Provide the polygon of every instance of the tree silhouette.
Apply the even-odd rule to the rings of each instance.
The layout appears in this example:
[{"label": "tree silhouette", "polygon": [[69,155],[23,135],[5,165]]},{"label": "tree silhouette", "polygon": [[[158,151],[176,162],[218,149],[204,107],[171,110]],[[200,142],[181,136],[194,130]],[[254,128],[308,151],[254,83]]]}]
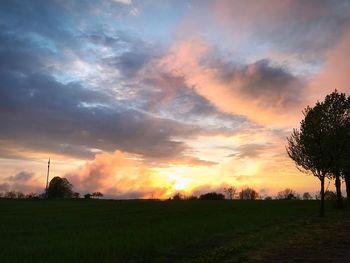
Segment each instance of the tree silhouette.
[{"label": "tree silhouette", "polygon": [[303,200],[311,200],[312,198],[311,194],[309,192],[305,192],[303,195]]},{"label": "tree silhouette", "polygon": [[342,207],[341,181],[341,177],[345,178],[347,195],[350,196],[350,98],[343,93],[340,93],[336,90],[325,97],[324,102],[317,102],[314,108],[307,107],[304,112],[304,120],[302,120],[300,131],[294,130],[288,141],[287,151],[289,156],[295,161],[297,165],[306,171],[310,171],[321,180],[321,214],[323,214],[322,210],[324,197],[324,180],[326,176],[335,179],[337,207]]},{"label": "tree silhouette", "polygon": [[33,192],[32,192],[28,194],[26,194],[25,198],[30,199],[37,199],[38,198],[38,194]]},{"label": "tree silhouette", "polygon": [[327,155],[327,134],[325,126],[322,106],[318,101],[314,108],[308,107],[303,112],[304,118],[301,122],[300,130],[294,129],[290,137],[287,138],[288,144],[286,149],[289,156],[296,164],[300,171],[310,172],[320,180],[321,188],[320,192],[321,200],[320,215],[324,217],[324,185],[325,179],[328,173],[328,168],[330,165],[329,155]]},{"label": "tree silhouette", "polygon": [[278,192],[277,197],[277,199],[286,200],[292,200],[297,199],[297,195],[295,191],[289,188],[286,188],[285,190]]},{"label": "tree silhouette", "polygon": [[4,194],[4,198],[13,199],[15,199],[17,195],[15,191],[8,191]]},{"label": "tree silhouette", "polygon": [[224,188],[224,192],[227,198],[227,199],[231,200],[234,199],[234,198],[236,194],[237,189],[235,187],[231,186],[230,187],[226,187]]},{"label": "tree silhouette", "polygon": [[94,192],[94,194],[93,192],[91,196],[94,197],[98,198],[103,197],[103,194],[100,192]]},{"label": "tree silhouette", "polygon": [[246,188],[241,190],[239,194],[239,198],[242,200],[254,200],[258,198],[258,193],[253,189],[248,187]]},{"label": "tree silhouette", "polygon": [[350,169],[344,171],[344,177],[346,186],[347,198],[348,204],[350,207]]},{"label": "tree silhouette", "polygon": [[225,196],[223,194],[214,192],[209,192],[211,193],[207,193],[200,195],[199,199],[202,200],[224,200],[225,198]]},{"label": "tree silhouette", "polygon": [[181,193],[176,193],[172,198],[172,200],[177,200],[175,201],[182,200],[184,199]]},{"label": "tree silhouette", "polygon": [[48,191],[48,198],[68,198],[72,197],[73,193],[72,189],[73,187],[72,185],[66,178],[62,178],[57,176],[57,177],[52,178],[52,179],[49,184]]},{"label": "tree silhouette", "polygon": [[24,199],[25,197],[24,193],[23,193],[19,191],[16,193],[16,198],[19,199]]},{"label": "tree silhouette", "polygon": [[327,140],[327,151],[326,153],[332,161],[330,163],[329,172],[335,180],[337,203],[337,207],[342,207],[341,178],[348,169],[349,171],[349,158],[350,128],[350,99],[343,93],[338,93],[336,89],[332,94],[327,95],[322,105],[325,126],[328,137]]},{"label": "tree silhouette", "polygon": [[327,190],[325,193],[325,200],[327,200],[332,201],[337,200],[337,194],[335,192]]}]

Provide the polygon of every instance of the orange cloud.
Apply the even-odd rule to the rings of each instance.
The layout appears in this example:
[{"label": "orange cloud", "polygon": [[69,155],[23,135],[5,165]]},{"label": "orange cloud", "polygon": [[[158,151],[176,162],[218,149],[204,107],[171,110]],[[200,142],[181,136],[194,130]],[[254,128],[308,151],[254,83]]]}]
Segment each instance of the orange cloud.
[{"label": "orange cloud", "polygon": [[154,197],[161,198],[167,195],[169,185],[161,181],[161,180],[157,174],[137,160],[136,156],[131,155],[118,151],[111,154],[107,153],[97,154],[94,161],[88,162],[80,168],[65,175],[73,184],[78,191],[84,192],[101,191],[107,196],[122,198],[147,198]]}]

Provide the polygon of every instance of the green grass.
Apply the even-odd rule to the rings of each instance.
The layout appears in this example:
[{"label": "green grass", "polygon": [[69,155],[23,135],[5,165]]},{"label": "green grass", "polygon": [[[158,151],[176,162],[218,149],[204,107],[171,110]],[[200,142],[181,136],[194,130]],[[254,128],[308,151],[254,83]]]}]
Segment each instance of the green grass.
[{"label": "green grass", "polygon": [[326,219],[321,219],[317,216],[319,207],[317,201],[180,201],[176,202],[144,201],[75,200],[2,200],[0,202],[0,262],[220,262],[258,261],[293,243],[293,240],[311,241],[318,235],[323,236],[322,229],[334,221],[341,222],[350,218],[348,212],[339,212],[328,207]]}]

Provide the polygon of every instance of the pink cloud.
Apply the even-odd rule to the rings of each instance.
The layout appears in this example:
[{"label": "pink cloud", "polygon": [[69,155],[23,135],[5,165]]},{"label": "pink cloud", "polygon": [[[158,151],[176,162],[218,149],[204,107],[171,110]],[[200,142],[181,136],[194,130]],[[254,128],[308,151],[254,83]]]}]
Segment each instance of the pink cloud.
[{"label": "pink cloud", "polygon": [[267,124],[289,124],[296,121],[295,112],[299,108],[300,94],[304,83],[281,66],[270,64],[267,60],[245,65],[240,65],[236,67],[227,65],[223,62],[219,62],[215,61],[215,52],[214,48],[204,41],[200,39],[190,39],[174,44],[171,48],[168,54],[155,63],[156,70],[160,72],[167,72],[183,78],[187,86],[206,98],[222,111],[246,116],[250,119],[258,123]]}]

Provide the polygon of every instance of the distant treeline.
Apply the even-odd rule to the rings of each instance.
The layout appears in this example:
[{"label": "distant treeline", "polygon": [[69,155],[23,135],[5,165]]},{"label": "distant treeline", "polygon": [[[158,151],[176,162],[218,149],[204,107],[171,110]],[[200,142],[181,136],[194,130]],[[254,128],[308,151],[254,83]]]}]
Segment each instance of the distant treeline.
[{"label": "distant treeline", "polygon": [[[33,192],[25,194],[23,192],[19,191],[6,191],[4,192],[0,192],[0,199],[43,199],[47,198],[45,192],[40,194]],[[65,196],[60,196],[55,197],[56,198],[73,198],[71,199],[82,198],[86,199],[99,198],[104,196],[101,192],[95,192],[86,194],[82,196],[77,192],[75,192],[71,194],[73,195]],[[50,198],[54,198],[54,197],[48,197]]]},{"label": "distant treeline", "polygon": [[[276,196],[263,196],[259,195],[257,191],[252,188],[248,187],[241,189],[241,191],[237,191],[236,187],[231,187],[223,188],[223,193],[211,192],[205,193],[198,196],[194,195],[186,195],[181,193],[177,193],[172,197],[167,200],[227,200],[287,200],[320,200],[320,195],[318,192],[313,195],[306,191],[303,195],[298,194],[293,189],[287,188],[279,192],[278,192]],[[325,200],[336,200],[336,193],[331,191],[325,191]]]},{"label": "distant treeline", "polygon": [[[65,198],[79,198],[81,197],[80,193],[73,191],[73,185],[65,178],[57,177],[51,178],[51,180],[47,189],[43,193],[39,193],[32,192],[28,194],[25,194],[19,191],[12,191],[0,192],[0,198],[13,199],[42,199]],[[95,192],[91,193],[84,194],[84,199],[98,198],[103,197],[103,194],[100,192]]]},{"label": "distant treeline", "polygon": [[[223,189],[223,193],[211,192],[205,193],[198,196],[194,195],[186,195],[181,193],[177,193],[172,197],[166,200],[234,200],[232,199],[239,200],[320,200],[320,194],[318,193],[312,195],[308,192],[306,192],[302,195],[298,194],[293,190],[289,188],[287,188],[282,191],[278,192],[276,196],[262,196],[258,194],[258,192],[251,188],[247,187],[238,192],[235,187],[228,187]],[[7,199],[46,199],[46,192],[40,194],[33,192],[25,194],[20,191],[7,191],[3,192],[0,192],[0,198]],[[88,193],[83,196],[76,192],[72,192],[71,195],[52,196],[47,198],[72,198],[72,199],[81,198],[87,199],[103,197],[103,193],[99,192]],[[325,200],[336,200],[336,193],[332,191],[325,191]]]}]

